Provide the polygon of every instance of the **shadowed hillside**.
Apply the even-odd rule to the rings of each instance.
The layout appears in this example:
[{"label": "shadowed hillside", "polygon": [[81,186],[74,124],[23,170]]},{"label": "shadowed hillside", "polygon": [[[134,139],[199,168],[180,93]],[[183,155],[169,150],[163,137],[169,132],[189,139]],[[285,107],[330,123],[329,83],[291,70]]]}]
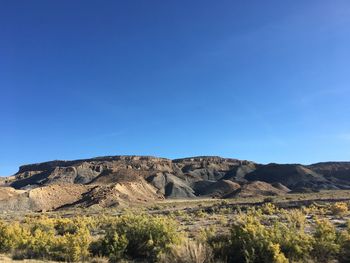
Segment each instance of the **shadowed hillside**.
[{"label": "shadowed hillside", "polygon": [[340,162],[322,163],[305,166],[298,164],[271,164],[263,165],[249,161],[211,156],[193,157],[173,160],[148,156],[109,156],[71,161],[55,161],[21,166],[16,174],[1,181],[0,202],[0,209],[17,210],[52,210],[70,206],[86,207],[94,205],[105,207],[124,205],[141,202],[150,202],[167,198],[192,198],[201,197],[220,198],[240,196],[277,195],[283,195],[290,191],[316,191],[324,189],[350,189],[350,163]]}]

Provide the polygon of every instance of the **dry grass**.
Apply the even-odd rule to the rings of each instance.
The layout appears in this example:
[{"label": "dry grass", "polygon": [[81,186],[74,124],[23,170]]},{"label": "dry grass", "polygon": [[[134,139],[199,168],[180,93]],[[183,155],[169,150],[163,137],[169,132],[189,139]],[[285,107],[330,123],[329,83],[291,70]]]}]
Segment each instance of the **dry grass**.
[{"label": "dry grass", "polygon": [[41,263],[46,262],[55,263],[59,263],[56,261],[46,261],[30,259],[18,260],[14,260],[9,257],[5,255],[0,255],[0,262],[3,263],[16,263],[14,262],[21,263]]},{"label": "dry grass", "polygon": [[169,262],[176,263],[207,263],[212,262],[212,251],[208,246],[201,243],[195,242],[197,241],[186,240],[183,244],[172,247],[171,251],[167,255],[163,255],[160,262],[163,263],[171,263]]}]

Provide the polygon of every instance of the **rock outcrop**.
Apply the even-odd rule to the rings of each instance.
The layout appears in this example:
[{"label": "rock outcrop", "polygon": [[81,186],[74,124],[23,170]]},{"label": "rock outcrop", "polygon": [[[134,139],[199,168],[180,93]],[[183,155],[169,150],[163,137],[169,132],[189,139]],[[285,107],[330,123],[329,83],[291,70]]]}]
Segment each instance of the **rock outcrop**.
[{"label": "rock outcrop", "polygon": [[88,159],[69,161],[55,161],[21,166],[15,175],[0,180],[0,210],[53,210],[72,206],[83,207],[95,206],[108,207],[141,202],[150,202],[167,198],[189,198],[204,197],[219,198],[240,196],[241,197],[261,195],[281,195],[291,191],[310,191],[326,189],[350,189],[350,162],[320,163],[306,166],[298,164],[271,164],[263,165],[249,161],[211,156],[193,157],[173,160],[148,156],[108,156]]}]

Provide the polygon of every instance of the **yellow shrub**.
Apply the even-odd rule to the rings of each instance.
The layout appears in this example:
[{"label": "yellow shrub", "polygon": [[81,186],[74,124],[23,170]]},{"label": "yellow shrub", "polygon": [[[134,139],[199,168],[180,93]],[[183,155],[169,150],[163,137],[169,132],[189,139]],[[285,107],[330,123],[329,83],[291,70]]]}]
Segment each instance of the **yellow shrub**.
[{"label": "yellow shrub", "polygon": [[12,223],[11,225],[0,221],[0,252],[10,252],[15,249],[21,247],[25,246],[25,245],[30,239],[30,232],[26,229],[20,226],[21,225],[17,222]]},{"label": "yellow shrub", "polygon": [[91,238],[89,230],[86,228],[79,228],[76,233],[72,234],[66,234],[65,237],[67,241],[67,254],[69,261],[84,261],[88,258],[90,253],[89,251],[89,247],[91,242]]},{"label": "yellow shrub", "polygon": [[333,204],[330,207],[330,209],[333,215],[344,215],[348,213],[348,205],[344,202],[337,202]]},{"label": "yellow shrub", "polygon": [[249,215],[243,217],[241,215],[240,222],[237,224],[233,225],[231,229],[231,243],[233,254],[230,260],[233,262],[246,262],[277,263],[287,263],[288,261],[284,254],[281,252],[280,247],[278,243],[273,243],[273,232],[260,223],[257,217]]},{"label": "yellow shrub", "polygon": [[124,253],[131,257],[136,258],[140,257],[154,260],[162,253],[169,250],[170,246],[179,243],[181,239],[181,236],[177,230],[177,224],[172,220],[162,217],[155,217],[147,215],[137,215],[127,214],[116,219],[114,225],[108,228],[104,243],[106,244],[105,249],[110,254],[109,247],[113,241],[116,233],[119,237],[125,237],[127,241],[127,245]]},{"label": "yellow shrub", "polygon": [[266,203],[262,205],[261,210],[264,214],[271,215],[275,214],[277,211],[277,209],[275,205],[271,203]]},{"label": "yellow shrub", "polygon": [[331,224],[329,220],[325,219],[320,220],[317,218],[316,223],[314,237],[313,254],[316,259],[320,262],[328,262],[333,259],[336,258],[339,253],[340,249],[339,239],[339,235],[336,231],[335,227]]},{"label": "yellow shrub", "polygon": [[55,235],[56,234],[52,231],[44,231],[40,229],[36,229],[29,239],[26,245],[27,251],[27,257],[32,258],[50,258],[50,253],[52,249],[52,245],[54,241]]}]

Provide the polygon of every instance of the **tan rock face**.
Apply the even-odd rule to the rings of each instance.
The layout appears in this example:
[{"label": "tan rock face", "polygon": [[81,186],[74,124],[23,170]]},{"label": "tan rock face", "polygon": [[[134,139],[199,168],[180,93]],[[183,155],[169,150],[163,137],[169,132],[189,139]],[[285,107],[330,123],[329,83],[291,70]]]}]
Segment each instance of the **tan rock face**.
[{"label": "tan rock face", "polygon": [[[56,185],[51,185],[40,187],[30,190],[16,190],[12,188],[8,187],[7,193],[8,197],[6,198],[0,198],[0,208],[3,210],[28,211],[45,211],[54,210],[62,206],[72,204],[76,202],[82,198],[84,193],[88,192],[91,186],[82,185],[66,184],[58,184]],[[5,187],[0,188],[0,192],[4,191]]]},{"label": "tan rock face", "polygon": [[11,187],[0,187],[0,203],[1,201],[5,201],[7,200],[15,197],[25,192],[25,190],[17,190]]},{"label": "tan rock face", "polygon": [[173,160],[147,156],[109,156],[97,158],[71,161],[57,161],[21,166],[16,175],[0,180],[0,209],[25,210],[52,210],[70,206],[86,207],[94,205],[106,207],[142,202],[150,202],[167,198],[194,198],[198,196],[205,196],[219,198],[226,197],[277,194],[284,194],[290,190],[302,187],[306,188],[327,189],[350,187],[350,163],[327,163],[304,166],[295,164],[285,165],[271,164],[263,165],[248,161],[216,157],[195,157]]},{"label": "tan rock face", "polygon": [[275,187],[268,183],[259,181],[253,181],[255,182],[250,182],[246,184],[236,191],[232,192],[229,197],[249,197],[262,196],[269,195],[267,196],[276,195],[282,195],[287,194],[288,190],[279,189]]}]

